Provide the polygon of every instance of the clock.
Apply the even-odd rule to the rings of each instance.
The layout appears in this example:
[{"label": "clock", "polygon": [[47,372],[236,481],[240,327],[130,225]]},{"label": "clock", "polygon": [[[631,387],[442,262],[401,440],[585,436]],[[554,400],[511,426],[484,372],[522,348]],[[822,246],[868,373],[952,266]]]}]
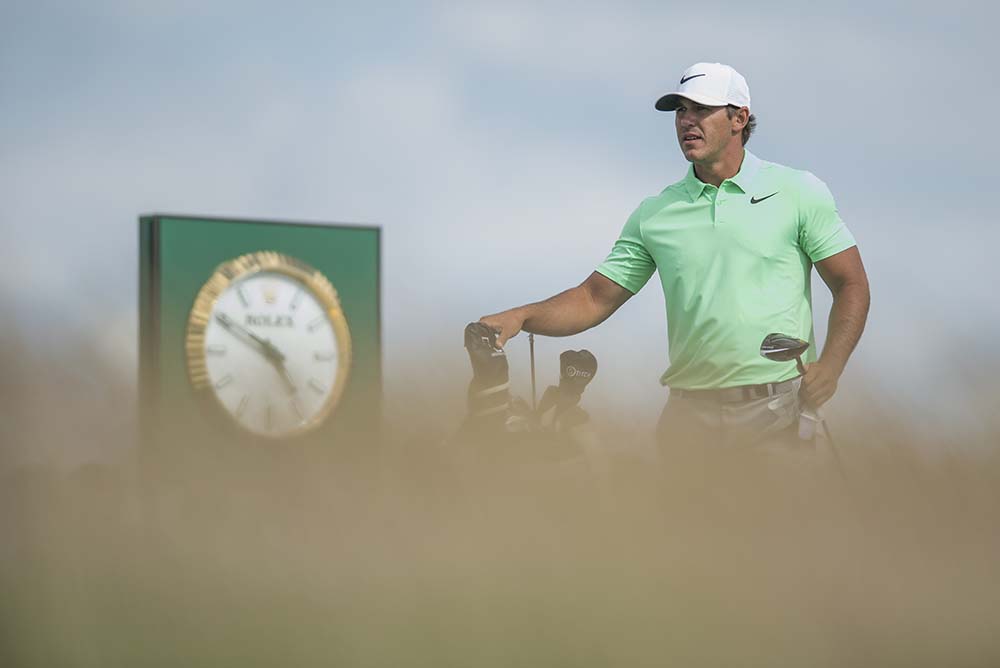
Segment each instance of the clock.
[{"label": "clock", "polygon": [[261,251],[240,256],[220,265],[199,291],[188,318],[185,345],[189,380],[195,392],[242,430],[261,437],[279,439],[303,434],[320,426],[331,414],[345,390],[351,363],[351,336],[334,286],[322,273],[300,260],[272,251]]}]

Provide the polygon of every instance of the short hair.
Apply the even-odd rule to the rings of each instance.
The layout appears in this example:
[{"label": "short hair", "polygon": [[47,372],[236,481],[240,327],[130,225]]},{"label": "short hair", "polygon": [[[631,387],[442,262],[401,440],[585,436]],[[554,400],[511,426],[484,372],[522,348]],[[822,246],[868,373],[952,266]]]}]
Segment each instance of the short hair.
[{"label": "short hair", "polygon": [[[746,145],[751,135],[755,130],[757,123],[755,115],[751,113],[747,122],[742,131],[742,145]],[[726,110],[728,118],[732,119],[736,113],[741,108],[734,105],[728,105]]]}]

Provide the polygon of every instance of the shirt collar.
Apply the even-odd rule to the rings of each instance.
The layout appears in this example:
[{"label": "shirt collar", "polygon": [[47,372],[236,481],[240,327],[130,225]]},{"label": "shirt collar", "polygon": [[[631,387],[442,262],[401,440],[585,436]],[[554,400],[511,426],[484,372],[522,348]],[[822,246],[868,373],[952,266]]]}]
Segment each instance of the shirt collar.
[{"label": "shirt collar", "polygon": [[694,171],[694,166],[693,164],[689,166],[687,174],[684,179],[684,183],[692,202],[697,201],[708,184],[698,179]]},{"label": "shirt collar", "polygon": [[[760,169],[761,160],[744,148],[744,157],[739,172],[728,180],[734,183],[745,193],[749,193],[754,179]],[[701,195],[708,184],[698,179],[694,171],[694,166],[690,165],[684,183],[692,201],[696,201]]]},{"label": "shirt collar", "polygon": [[749,193],[754,179],[759,171],[761,166],[761,160],[744,148],[744,158],[738,173],[729,180],[736,184],[745,193]]}]

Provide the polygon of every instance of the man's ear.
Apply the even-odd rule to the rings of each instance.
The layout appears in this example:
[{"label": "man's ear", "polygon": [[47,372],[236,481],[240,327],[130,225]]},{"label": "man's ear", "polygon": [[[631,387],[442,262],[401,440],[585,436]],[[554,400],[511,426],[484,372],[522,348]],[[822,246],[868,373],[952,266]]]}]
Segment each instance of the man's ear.
[{"label": "man's ear", "polygon": [[745,128],[749,121],[750,113],[748,107],[741,107],[733,117],[733,122],[737,125],[736,130],[738,132],[742,132],[743,128]]}]

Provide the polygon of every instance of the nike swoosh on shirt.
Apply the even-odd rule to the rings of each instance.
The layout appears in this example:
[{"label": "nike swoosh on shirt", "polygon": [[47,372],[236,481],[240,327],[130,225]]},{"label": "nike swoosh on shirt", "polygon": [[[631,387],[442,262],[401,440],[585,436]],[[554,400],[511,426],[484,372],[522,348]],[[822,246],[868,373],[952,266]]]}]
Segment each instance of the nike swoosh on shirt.
[{"label": "nike swoosh on shirt", "polygon": [[778,192],[777,190],[776,192],[761,198],[759,198],[751,197],[750,203],[752,204],[756,204],[765,200],[779,193]]},{"label": "nike swoosh on shirt", "polygon": [[698,77],[705,76],[707,75],[703,73],[701,74],[697,74],[686,77],[684,77],[680,80],[680,84],[683,84],[692,79]]}]

